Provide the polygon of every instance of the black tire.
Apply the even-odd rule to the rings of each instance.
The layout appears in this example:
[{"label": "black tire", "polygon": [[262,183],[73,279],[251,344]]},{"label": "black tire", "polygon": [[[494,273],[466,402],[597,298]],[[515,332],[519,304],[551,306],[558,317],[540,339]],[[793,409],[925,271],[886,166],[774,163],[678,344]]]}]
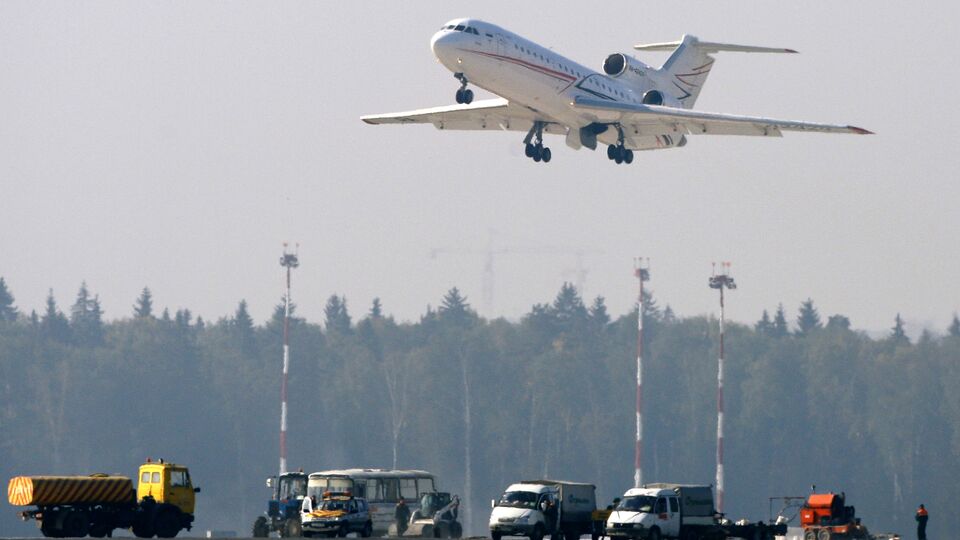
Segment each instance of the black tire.
[{"label": "black tire", "polygon": [[661,536],[660,531],[657,527],[653,527],[650,531],[647,537],[647,540],[661,540]]},{"label": "black tire", "polygon": [[463,534],[462,525],[458,522],[453,522],[450,526],[450,538],[456,539],[461,538]]},{"label": "black tire", "polygon": [[153,528],[158,538],[173,538],[180,532],[180,513],[178,509],[169,507],[159,509],[154,518],[153,524]]},{"label": "black tire", "polygon": [[131,529],[135,536],[142,538],[152,538],[154,535],[154,531],[149,521],[146,516],[143,516],[134,523]]},{"label": "black tire", "polygon": [[616,147],[613,145],[608,145],[607,151],[607,155],[608,159],[613,160],[615,157],[616,153]]},{"label": "black tire", "polygon": [[634,154],[632,150],[628,149],[625,152],[624,158],[624,162],[628,164],[632,163],[634,158]]},{"label": "black tire", "polygon": [[284,523],[282,534],[283,537],[287,537],[294,538],[303,536],[302,524],[299,518],[288,518]]},{"label": "black tire", "polygon": [[43,519],[40,523],[40,530],[44,537],[56,538],[63,537],[61,529],[57,528],[55,524],[56,520],[54,515],[50,515],[48,519]]},{"label": "black tire", "polygon": [[361,532],[360,531],[360,536],[364,538],[367,538],[372,536],[372,523],[368,521],[364,526]]},{"label": "black tire", "polygon": [[343,523],[340,527],[337,532],[337,536],[343,538],[341,537],[346,537],[349,532],[349,527],[347,523]]},{"label": "black tire", "polygon": [[87,536],[89,530],[90,520],[88,514],[82,510],[69,510],[62,518],[60,528],[64,537],[79,538]]},{"label": "black tire", "polygon": [[473,90],[467,89],[463,92],[463,102],[464,104],[468,104],[472,103],[474,96],[474,95],[472,91]]},{"label": "black tire", "polygon": [[551,159],[552,155],[550,148],[546,147],[545,147],[542,152],[542,160],[544,163],[548,163]]},{"label": "black tire", "polygon": [[525,146],[525,156],[529,158],[532,158],[534,154],[534,145],[529,143],[528,142]]},{"label": "black tire", "polygon": [[831,540],[832,536],[831,532],[828,528],[823,528],[818,531],[817,536],[817,540]]},{"label": "black tire", "polygon": [[255,521],[252,527],[252,536],[255,538],[263,538],[268,537],[270,532],[268,524],[265,516],[259,516]]},{"label": "black tire", "polygon": [[463,99],[464,99],[463,95],[464,93],[462,89],[458,89],[455,95],[455,99],[458,104],[462,104],[464,102]]},{"label": "black tire", "polygon": [[502,540],[502,534],[497,532],[491,532],[491,540]]},{"label": "black tire", "polygon": [[817,531],[808,529],[804,533],[804,540],[816,540],[816,532]]},{"label": "black tire", "polygon": [[543,540],[545,532],[543,526],[540,524],[536,524],[530,538],[529,536],[530,540]]}]

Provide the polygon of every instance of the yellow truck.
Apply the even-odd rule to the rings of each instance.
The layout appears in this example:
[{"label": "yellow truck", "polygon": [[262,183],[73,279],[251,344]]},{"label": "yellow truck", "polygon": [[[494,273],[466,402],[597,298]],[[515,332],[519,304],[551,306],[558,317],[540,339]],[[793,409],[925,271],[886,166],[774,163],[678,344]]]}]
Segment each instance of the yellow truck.
[{"label": "yellow truck", "polygon": [[201,490],[193,486],[187,467],[160,460],[156,462],[148,459],[139,469],[138,485],[135,491],[129,477],[98,474],[86,476],[20,476],[10,479],[8,486],[8,500],[12,505],[35,507],[18,513],[23,520],[35,519],[43,535],[47,537],[84,537],[88,535],[99,538],[112,535],[113,530],[119,528],[130,529],[139,538],[173,538],[182,530],[190,530],[194,519],[195,494]]}]

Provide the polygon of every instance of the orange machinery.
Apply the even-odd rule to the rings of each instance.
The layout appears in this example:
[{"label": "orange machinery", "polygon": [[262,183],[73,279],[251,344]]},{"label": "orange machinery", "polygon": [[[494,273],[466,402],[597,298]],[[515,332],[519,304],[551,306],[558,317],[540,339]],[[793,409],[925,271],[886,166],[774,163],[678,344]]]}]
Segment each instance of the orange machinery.
[{"label": "orange machinery", "polygon": [[866,527],[861,524],[859,518],[855,517],[855,507],[845,505],[845,494],[824,493],[820,494],[814,493],[809,496],[800,511],[801,525],[804,531],[804,540],[818,540],[861,539],[865,540],[869,537]]}]

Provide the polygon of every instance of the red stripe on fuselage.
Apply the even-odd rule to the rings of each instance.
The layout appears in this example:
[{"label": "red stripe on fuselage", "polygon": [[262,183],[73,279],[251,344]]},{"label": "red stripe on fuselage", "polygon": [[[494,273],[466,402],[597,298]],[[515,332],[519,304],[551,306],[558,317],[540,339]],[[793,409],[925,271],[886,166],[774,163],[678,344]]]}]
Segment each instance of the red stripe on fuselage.
[{"label": "red stripe on fuselage", "polygon": [[576,77],[565,73],[556,71],[537,64],[532,63],[512,57],[479,51],[463,49],[465,52],[469,52],[510,62],[546,75],[554,77],[565,81],[572,82],[577,81]]}]

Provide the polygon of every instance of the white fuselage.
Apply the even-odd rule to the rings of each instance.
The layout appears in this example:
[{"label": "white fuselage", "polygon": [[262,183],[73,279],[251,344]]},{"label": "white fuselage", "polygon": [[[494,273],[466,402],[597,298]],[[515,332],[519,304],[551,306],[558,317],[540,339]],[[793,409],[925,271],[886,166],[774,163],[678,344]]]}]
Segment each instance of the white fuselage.
[{"label": "white fuselage", "polygon": [[443,65],[454,73],[463,73],[471,83],[514,102],[542,112],[568,126],[582,128],[595,120],[590,115],[574,110],[570,103],[578,96],[591,97],[618,102],[640,104],[644,90],[601,74],[533,42],[493,24],[473,19],[456,19],[448,23],[432,37],[431,46],[434,54]]}]

